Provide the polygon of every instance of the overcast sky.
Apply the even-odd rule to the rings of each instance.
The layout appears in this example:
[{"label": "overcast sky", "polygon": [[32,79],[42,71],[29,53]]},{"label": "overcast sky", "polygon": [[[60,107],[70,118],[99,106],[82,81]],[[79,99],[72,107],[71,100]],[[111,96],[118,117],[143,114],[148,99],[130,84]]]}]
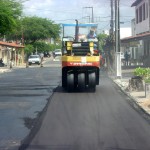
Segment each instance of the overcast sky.
[{"label": "overcast sky", "polygon": [[[93,9],[94,18],[94,22],[99,24],[98,25],[99,31],[105,30],[110,28],[110,14],[111,16],[110,9],[110,0],[28,0],[28,1],[24,3],[24,14],[28,16],[37,16],[50,19],[56,22],[57,23],[75,23],[75,19],[78,19],[80,23],[81,22],[89,22],[89,18],[93,17],[92,16],[92,7]],[[120,27],[130,27],[131,18],[132,19],[133,19],[135,15],[135,8],[130,5],[136,0],[120,0],[120,21],[125,23],[120,25],[122,26]],[[86,8],[86,7],[90,7],[91,8]]]}]

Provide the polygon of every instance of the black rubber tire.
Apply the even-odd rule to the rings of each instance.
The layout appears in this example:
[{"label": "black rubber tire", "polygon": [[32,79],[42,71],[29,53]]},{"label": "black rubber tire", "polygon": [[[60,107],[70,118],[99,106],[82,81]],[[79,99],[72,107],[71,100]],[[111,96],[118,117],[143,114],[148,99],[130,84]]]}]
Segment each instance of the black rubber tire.
[{"label": "black rubber tire", "polygon": [[65,88],[67,87],[67,70],[66,69],[62,69],[62,87]]},{"label": "black rubber tire", "polygon": [[74,74],[73,73],[71,74],[67,74],[67,90],[68,92],[72,92],[74,89]]},{"label": "black rubber tire", "polygon": [[84,91],[86,86],[85,81],[85,74],[83,73],[79,73],[78,76],[78,87],[80,91]]},{"label": "black rubber tire", "polygon": [[95,92],[96,88],[96,75],[94,71],[93,73],[89,73],[88,77],[89,75],[89,82],[88,80],[89,85],[88,85],[91,90],[91,91]]}]

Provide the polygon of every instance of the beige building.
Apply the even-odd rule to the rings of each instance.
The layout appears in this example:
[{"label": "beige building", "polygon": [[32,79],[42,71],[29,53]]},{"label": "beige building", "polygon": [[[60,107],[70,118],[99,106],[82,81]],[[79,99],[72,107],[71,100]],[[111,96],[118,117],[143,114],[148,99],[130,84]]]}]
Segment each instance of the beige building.
[{"label": "beige building", "polygon": [[6,64],[8,67],[10,63],[10,59],[11,60],[13,61],[13,65],[16,66],[21,64],[24,63],[24,46],[20,45],[18,45],[15,43],[11,43],[0,41],[0,58],[2,58],[5,65]]}]

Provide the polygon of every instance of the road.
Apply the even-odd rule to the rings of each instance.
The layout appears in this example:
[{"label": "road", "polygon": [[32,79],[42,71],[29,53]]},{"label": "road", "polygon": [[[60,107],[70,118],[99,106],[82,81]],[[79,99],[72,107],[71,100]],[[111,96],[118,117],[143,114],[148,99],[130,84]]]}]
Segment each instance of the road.
[{"label": "road", "polygon": [[61,78],[61,70],[59,62],[47,61],[41,69],[39,66],[32,66],[28,68],[15,69],[11,72],[5,73],[0,75],[0,119],[1,117],[0,125],[0,149],[4,150],[6,149],[13,150],[17,150],[20,144],[22,143],[20,150],[99,150],[150,150],[150,144],[149,139],[150,135],[150,124],[142,115],[140,111],[135,110],[131,105],[128,97],[102,72],[100,84],[97,88],[96,94],[88,91],[80,93],[77,91],[73,93],[68,93],[61,88],[60,80]]},{"label": "road", "polygon": [[30,66],[29,68],[22,67],[24,68],[13,68],[11,72],[7,72],[2,74],[0,74],[0,120],[0,150],[11,149],[16,150],[18,146],[19,146],[21,142],[30,132],[34,124],[37,117],[43,109],[47,103],[47,102],[52,94],[54,89],[57,87],[60,82],[60,66],[57,62],[53,62],[53,64],[52,65],[50,60],[44,64],[46,66],[42,67],[41,67],[37,65],[34,66]]},{"label": "road", "polygon": [[20,149],[33,150],[150,150],[150,144],[149,140],[150,134],[150,124],[146,119],[142,117],[141,113],[133,108],[130,104],[129,99],[103,72],[101,78],[100,84],[97,88],[96,93],[87,92],[87,91],[81,93],[77,92],[72,93],[68,93],[61,88],[61,86],[57,87],[47,106],[47,107],[41,118],[41,123],[37,128],[37,132],[34,131],[35,135],[29,140],[25,141]]}]

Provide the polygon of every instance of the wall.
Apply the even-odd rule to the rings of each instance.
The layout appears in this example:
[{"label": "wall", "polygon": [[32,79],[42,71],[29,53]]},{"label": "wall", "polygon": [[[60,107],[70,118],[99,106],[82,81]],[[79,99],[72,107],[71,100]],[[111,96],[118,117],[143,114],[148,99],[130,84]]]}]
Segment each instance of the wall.
[{"label": "wall", "polygon": [[[136,6],[135,10],[136,22],[136,34],[140,34],[145,32],[149,32],[149,4],[148,0],[143,0],[140,4]],[[145,2],[145,21],[143,18],[143,7],[142,8],[142,21],[140,21],[140,15],[139,10],[141,6],[143,6],[143,5]],[[138,8],[138,24],[137,21],[137,17],[136,12]]]}]

